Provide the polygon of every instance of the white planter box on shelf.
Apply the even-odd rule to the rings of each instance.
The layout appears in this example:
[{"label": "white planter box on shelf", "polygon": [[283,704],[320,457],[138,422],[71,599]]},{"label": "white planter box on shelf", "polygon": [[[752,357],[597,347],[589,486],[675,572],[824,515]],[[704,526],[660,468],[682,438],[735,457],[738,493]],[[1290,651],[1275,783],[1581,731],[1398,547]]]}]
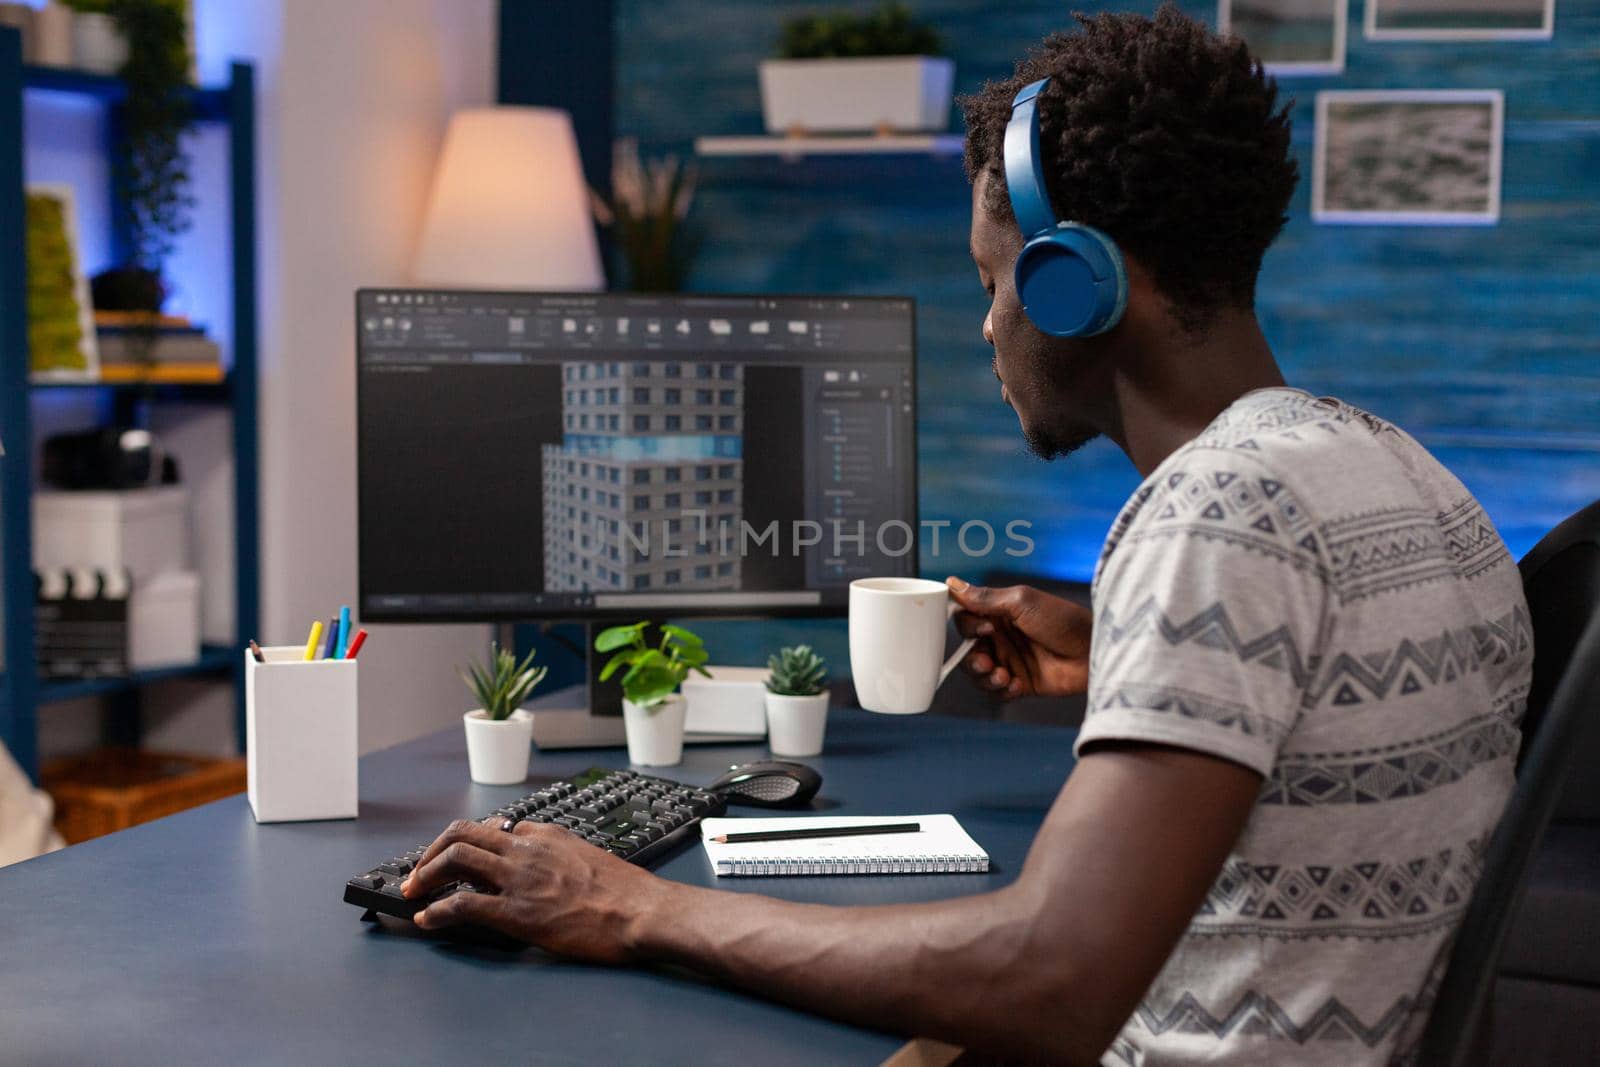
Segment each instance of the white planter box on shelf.
[{"label": "white planter box on shelf", "polygon": [[765,127],[771,133],[868,132],[943,130],[948,127],[954,72],[953,60],[932,57],[882,57],[764,60],[759,71]]},{"label": "white planter box on shelf", "polygon": [[473,782],[489,785],[508,785],[522,783],[527,776],[531,754],[533,720],[530,713],[522,709],[515,710],[506,720],[491,720],[483,709],[476,709],[464,715],[470,775]]},{"label": "white planter box on shelf", "polygon": [[644,708],[625,698],[623,705],[625,730],[630,763],[639,766],[672,766],[681,762],[683,745],[686,702],[682,694],[674,693],[658,703]]}]

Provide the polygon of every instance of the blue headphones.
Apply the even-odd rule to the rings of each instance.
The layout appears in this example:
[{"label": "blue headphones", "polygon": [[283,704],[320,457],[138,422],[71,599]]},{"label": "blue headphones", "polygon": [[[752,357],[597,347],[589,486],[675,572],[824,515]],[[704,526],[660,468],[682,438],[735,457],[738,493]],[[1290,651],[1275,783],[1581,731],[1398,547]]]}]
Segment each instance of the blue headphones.
[{"label": "blue headphones", "polygon": [[1016,95],[1004,140],[1005,173],[1010,202],[1025,241],[1014,268],[1015,287],[1028,317],[1045,334],[1060,337],[1085,337],[1105,333],[1117,324],[1126,308],[1128,288],[1123,257],[1111,238],[1099,230],[1078,223],[1058,221],[1049,202],[1040,161],[1040,133],[1036,100],[1049,78],[1029,84]]}]

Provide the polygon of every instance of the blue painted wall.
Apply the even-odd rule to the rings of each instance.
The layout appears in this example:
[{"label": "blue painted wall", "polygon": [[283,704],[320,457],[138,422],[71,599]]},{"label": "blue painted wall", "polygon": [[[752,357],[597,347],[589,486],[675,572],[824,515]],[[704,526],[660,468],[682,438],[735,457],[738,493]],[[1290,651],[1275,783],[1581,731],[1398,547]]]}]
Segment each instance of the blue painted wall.
[{"label": "blue painted wall", "polygon": [[[1394,420],[1430,446],[1482,500],[1515,554],[1600,491],[1600,0],[1557,0],[1556,34],[1551,42],[1374,43],[1361,35],[1362,0],[1351,0],[1347,73],[1337,77],[1283,79],[1284,92],[1295,96],[1295,149],[1303,173],[1287,229],[1267,259],[1258,301],[1264,326],[1293,384],[1344,398]],[[969,195],[958,160],[915,157],[861,161],[705,160],[696,216],[706,238],[691,285],[700,290],[903,293],[919,300],[922,510],[926,518],[1031,518],[1038,547],[1028,569],[1086,580],[1111,517],[1138,480],[1123,456],[1103,442],[1048,466],[1024,454],[1013,416],[1001,405],[979,330],[986,303],[966,251]],[[1502,223],[1494,228],[1314,227],[1308,218],[1313,96],[1320,88],[1502,88],[1507,102]],[[785,0],[616,0],[616,133],[638,137],[648,151],[688,152],[696,135],[761,132],[756,70],[787,16],[819,6]],[[1009,72],[1014,58],[1049,31],[1065,27],[1069,8],[1154,10],[1155,3],[920,0],[911,6],[939,28],[956,63],[958,94]],[[772,623],[761,627],[705,626],[730,660],[752,661],[776,642],[805,636],[844,660],[843,629],[836,623]],[[1015,560],[965,561],[948,551],[924,560],[927,574],[974,573]],[[1185,3],[1190,13],[1214,21],[1215,6]]]}]

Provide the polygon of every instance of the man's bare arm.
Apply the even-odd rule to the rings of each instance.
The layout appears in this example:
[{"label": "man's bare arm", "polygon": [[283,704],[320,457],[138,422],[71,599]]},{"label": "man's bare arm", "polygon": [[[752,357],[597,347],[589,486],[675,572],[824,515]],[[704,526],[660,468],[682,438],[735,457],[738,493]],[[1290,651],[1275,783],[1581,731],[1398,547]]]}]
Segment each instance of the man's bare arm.
[{"label": "man's bare arm", "polygon": [[458,877],[499,887],[499,897],[458,894],[428,908],[418,919],[427,928],[463,921],[486,923],[553,950],[594,960],[677,963],[800,1007],[857,1023],[1050,1062],[1094,1063],[1136,1006],[1200,904],[1250,813],[1261,778],[1234,763],[1191,752],[1141,745],[1098,749],[1084,756],[1051,809],[1016,883],[994,893],[920,905],[836,908],[679,885],[649,875],[550,827],[520,826],[513,836],[470,823],[451,828],[425,858],[412,893]]}]

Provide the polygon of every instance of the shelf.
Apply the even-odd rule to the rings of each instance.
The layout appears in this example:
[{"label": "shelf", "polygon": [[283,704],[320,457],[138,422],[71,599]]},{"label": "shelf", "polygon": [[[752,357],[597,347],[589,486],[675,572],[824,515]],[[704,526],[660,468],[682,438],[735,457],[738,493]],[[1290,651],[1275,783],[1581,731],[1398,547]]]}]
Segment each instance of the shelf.
[{"label": "shelf", "polygon": [[[68,68],[33,65],[23,65],[23,85],[25,89],[69,94],[109,103],[118,102],[126,96],[126,85],[119,77]],[[221,120],[227,117],[227,89],[191,87],[189,91],[198,119]]]},{"label": "shelf", "polygon": [[80,391],[91,390],[107,390],[117,392],[148,391],[162,399],[215,402],[225,401],[230,398],[232,378],[230,374],[219,381],[207,382],[176,382],[132,380],[128,381],[80,380],[37,378],[29,380],[29,388],[36,392],[58,390]]},{"label": "shelf", "polygon": [[807,156],[908,155],[957,156],[963,152],[964,138],[956,134],[904,134],[900,135],[853,135],[807,136],[768,135],[706,137],[696,138],[695,152],[702,157],[754,156],[776,156],[793,159]]},{"label": "shelf", "polygon": [[38,699],[40,704],[107,695],[122,692],[165,680],[229,672],[234,667],[241,653],[230,647],[204,645],[198,660],[193,663],[141,671],[122,676],[69,680],[40,680]]}]

